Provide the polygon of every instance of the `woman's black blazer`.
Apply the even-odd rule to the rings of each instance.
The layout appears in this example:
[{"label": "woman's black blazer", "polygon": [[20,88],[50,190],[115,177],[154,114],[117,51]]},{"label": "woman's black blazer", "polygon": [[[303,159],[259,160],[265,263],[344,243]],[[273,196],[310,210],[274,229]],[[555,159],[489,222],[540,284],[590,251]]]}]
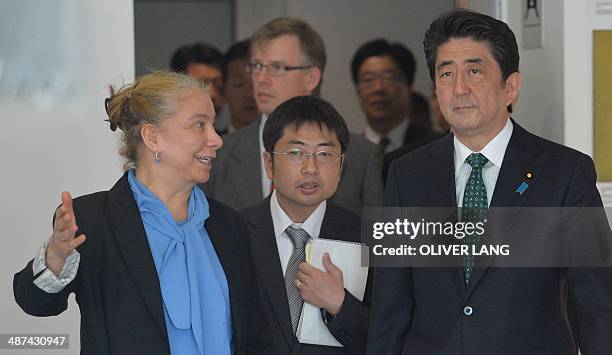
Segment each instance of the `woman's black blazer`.
[{"label": "woman's black blazer", "polygon": [[[77,276],[64,290],[56,294],[48,294],[37,287],[33,282],[32,261],[14,277],[13,289],[16,301],[26,313],[36,316],[47,316],[58,315],[66,309],[69,294],[74,292],[81,311],[81,354],[145,354],[150,355],[170,353],[159,281],[141,217],[127,179],[127,172],[109,191],[99,192],[74,199],[74,209],[79,232],[87,235],[87,240],[78,248],[81,258]],[[233,328],[232,348],[234,354],[244,354],[254,347],[259,351],[269,345],[262,328],[266,327],[259,303],[249,249],[247,229],[243,220],[234,210],[209,198],[210,216],[204,223],[228,280]]]}]

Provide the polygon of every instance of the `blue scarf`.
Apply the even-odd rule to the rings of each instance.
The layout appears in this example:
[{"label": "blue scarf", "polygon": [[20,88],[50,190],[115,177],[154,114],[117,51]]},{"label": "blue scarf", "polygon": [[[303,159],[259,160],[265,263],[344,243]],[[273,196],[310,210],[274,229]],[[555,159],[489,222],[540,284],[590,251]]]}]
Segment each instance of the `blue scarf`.
[{"label": "blue scarf", "polygon": [[212,355],[231,354],[232,327],[228,285],[223,269],[204,225],[205,220],[209,217],[209,206],[205,196],[198,186],[194,187],[189,198],[187,220],[177,223],[163,202],[145,186],[136,179],[134,169],[128,173],[129,183],[142,217],[147,237],[159,278],[171,354],[189,354]]}]

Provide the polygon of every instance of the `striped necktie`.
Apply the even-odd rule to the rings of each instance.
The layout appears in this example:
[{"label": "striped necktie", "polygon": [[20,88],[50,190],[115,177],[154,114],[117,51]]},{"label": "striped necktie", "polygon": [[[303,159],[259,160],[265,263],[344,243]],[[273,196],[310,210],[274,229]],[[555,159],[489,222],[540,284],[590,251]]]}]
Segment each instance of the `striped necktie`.
[{"label": "striped necktie", "polygon": [[304,230],[300,228],[297,229],[290,226],[286,230],[287,233],[294,245],[294,249],[288,263],[285,275],[285,285],[291,318],[292,325],[294,334],[295,334],[302,308],[303,302],[298,289],[295,285],[295,282],[300,263],[305,261],[305,247],[307,242],[310,238],[310,235]]}]

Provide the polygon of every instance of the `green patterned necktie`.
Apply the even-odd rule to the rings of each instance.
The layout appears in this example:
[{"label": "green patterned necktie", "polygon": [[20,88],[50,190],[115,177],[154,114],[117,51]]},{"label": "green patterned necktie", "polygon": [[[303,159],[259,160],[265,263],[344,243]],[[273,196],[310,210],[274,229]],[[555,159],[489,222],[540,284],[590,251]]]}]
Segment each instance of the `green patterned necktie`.
[{"label": "green patterned necktie", "polygon": [[[482,169],[488,160],[485,156],[480,153],[472,153],[466,158],[466,162],[471,165],[472,169],[469,177],[466,183],[463,200],[461,219],[464,222],[470,222],[477,223],[485,220],[488,209],[488,203],[487,194],[482,175]],[[465,285],[467,286],[474,268],[474,256],[470,253],[462,258]],[[481,241],[482,236],[474,234],[469,234],[462,240],[469,245],[478,245]]]}]

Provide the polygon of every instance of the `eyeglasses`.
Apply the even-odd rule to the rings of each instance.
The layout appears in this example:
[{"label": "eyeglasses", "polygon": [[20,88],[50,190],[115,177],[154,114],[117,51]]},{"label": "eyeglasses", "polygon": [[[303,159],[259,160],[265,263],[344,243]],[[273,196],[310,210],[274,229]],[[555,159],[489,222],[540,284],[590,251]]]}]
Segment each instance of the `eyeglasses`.
[{"label": "eyeglasses", "polygon": [[275,154],[282,155],[289,161],[293,163],[302,163],[306,161],[310,156],[314,157],[318,163],[325,164],[330,164],[335,162],[339,159],[341,155],[333,152],[325,151],[320,151],[312,153],[303,151],[299,149],[290,149],[285,152],[277,152],[273,151],[270,153]]},{"label": "eyeglasses", "polygon": [[383,85],[388,86],[394,86],[400,83],[401,77],[397,74],[389,72],[378,74],[367,74],[362,77],[358,78],[358,84],[359,88],[366,89],[372,89],[377,81],[381,81]]},{"label": "eyeglasses", "polygon": [[279,63],[264,64],[256,62],[250,62],[246,64],[246,72],[250,74],[259,74],[263,72],[264,68],[266,68],[269,75],[274,76],[281,76],[285,75],[288,71],[308,69],[314,66],[311,65],[299,66],[289,66]]}]

